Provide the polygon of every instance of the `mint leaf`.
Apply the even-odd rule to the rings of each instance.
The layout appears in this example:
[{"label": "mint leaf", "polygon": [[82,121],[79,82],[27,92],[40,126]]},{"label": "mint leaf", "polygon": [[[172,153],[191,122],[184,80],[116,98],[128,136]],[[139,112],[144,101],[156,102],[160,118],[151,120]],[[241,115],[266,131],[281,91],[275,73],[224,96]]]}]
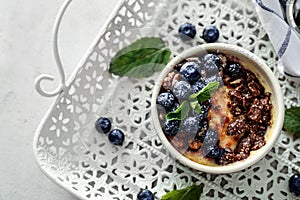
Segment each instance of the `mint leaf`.
[{"label": "mint leaf", "polygon": [[164,195],[161,199],[162,200],[200,200],[201,194],[201,189],[200,187],[196,185],[193,185],[186,188],[179,190],[175,190],[168,193]]},{"label": "mint leaf", "polygon": [[128,52],[141,49],[161,49],[165,48],[165,44],[161,38],[153,37],[144,37],[146,38],[142,38],[133,43],[117,52],[115,56],[115,58],[128,53]]},{"label": "mint leaf", "polygon": [[219,87],[220,83],[218,82],[209,82],[204,88],[197,93],[193,94],[188,98],[192,99],[190,100],[197,99],[199,103],[200,101],[200,103],[205,101],[209,99],[211,97],[212,93],[214,93]]},{"label": "mint leaf", "polygon": [[166,120],[168,121],[175,120],[181,120],[185,119],[188,115],[190,108],[190,107],[187,101],[183,101],[179,107],[174,111],[173,112],[169,112],[166,116]]},{"label": "mint leaf", "polygon": [[115,56],[111,61],[109,69],[109,72],[121,76],[125,76],[137,78],[142,78],[151,76],[155,72],[162,70],[168,62],[171,55],[171,51],[166,47],[164,41],[160,38],[156,38],[153,37],[149,38],[142,38],[133,43],[117,52]]},{"label": "mint leaf", "polygon": [[300,107],[292,107],[290,108],[285,110],[284,128],[289,132],[290,132],[300,137]]},{"label": "mint leaf", "polygon": [[201,107],[200,103],[209,99],[210,98],[212,93],[216,91],[219,87],[219,82],[210,82],[200,91],[198,93],[190,95],[189,100],[190,101],[183,101],[181,105],[174,111],[173,112],[169,112],[166,116],[166,120],[168,121],[173,120],[182,120],[186,118],[187,117],[190,110],[192,108],[194,112],[199,113],[201,113]]},{"label": "mint leaf", "polygon": [[200,105],[197,100],[196,101],[190,102],[190,105],[192,109],[193,109],[195,113],[200,114],[202,110]]}]

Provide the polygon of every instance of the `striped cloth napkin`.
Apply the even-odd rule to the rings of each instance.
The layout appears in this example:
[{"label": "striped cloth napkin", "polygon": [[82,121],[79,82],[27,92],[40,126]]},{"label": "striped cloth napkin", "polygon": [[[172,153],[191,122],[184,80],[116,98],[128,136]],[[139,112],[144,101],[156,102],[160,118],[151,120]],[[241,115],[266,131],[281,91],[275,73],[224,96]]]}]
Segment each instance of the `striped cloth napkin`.
[{"label": "striped cloth napkin", "polygon": [[[271,41],[276,51],[279,58],[278,65],[279,71],[289,79],[298,83],[300,83],[300,35],[298,38],[297,32],[291,28],[285,20],[285,13],[282,8],[279,0],[253,0],[254,5],[255,4],[258,15],[261,20],[263,25],[266,30]],[[298,0],[296,4],[300,4],[300,0]]]}]

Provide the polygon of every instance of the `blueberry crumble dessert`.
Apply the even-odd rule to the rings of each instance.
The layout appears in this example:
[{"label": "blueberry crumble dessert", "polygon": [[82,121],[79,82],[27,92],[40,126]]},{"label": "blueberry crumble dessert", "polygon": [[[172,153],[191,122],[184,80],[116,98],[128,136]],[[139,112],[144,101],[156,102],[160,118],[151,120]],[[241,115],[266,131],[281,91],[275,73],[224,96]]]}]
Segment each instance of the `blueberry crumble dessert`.
[{"label": "blueberry crumble dessert", "polygon": [[213,166],[224,165],[243,160],[250,156],[251,152],[259,149],[265,145],[266,141],[265,134],[269,126],[272,126],[272,112],[271,93],[267,92],[265,88],[254,73],[247,69],[244,63],[235,57],[219,53],[210,53],[196,57],[191,57],[174,66],[172,71],[167,74],[162,83],[159,94],[157,98],[157,106],[160,123],[163,132],[174,148],[186,157],[198,163]]}]

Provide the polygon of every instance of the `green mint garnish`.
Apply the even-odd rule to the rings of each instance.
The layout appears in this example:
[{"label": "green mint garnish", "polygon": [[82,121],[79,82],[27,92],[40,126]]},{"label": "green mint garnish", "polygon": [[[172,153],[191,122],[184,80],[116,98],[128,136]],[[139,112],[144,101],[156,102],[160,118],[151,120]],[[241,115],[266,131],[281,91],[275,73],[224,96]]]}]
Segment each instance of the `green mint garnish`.
[{"label": "green mint garnish", "polygon": [[190,107],[193,109],[195,113],[200,114],[202,110],[201,107],[201,106],[197,100],[196,101],[190,102]]},{"label": "green mint garnish", "polygon": [[287,108],[285,112],[284,127],[287,131],[292,133],[300,137],[300,107],[292,107],[288,109]]},{"label": "green mint garnish", "polygon": [[196,99],[197,99],[199,103],[203,102],[209,99],[210,99],[210,98],[213,92],[214,93],[219,87],[220,83],[215,81],[216,82],[210,82],[201,90],[197,93],[190,95],[189,99],[191,100]]},{"label": "green mint garnish", "polygon": [[166,120],[168,121],[175,120],[182,120],[186,118],[187,117],[190,110],[190,107],[188,102],[187,101],[183,101],[179,107],[174,111],[173,112],[169,112],[166,116]]},{"label": "green mint garnish", "polygon": [[185,119],[188,115],[190,110],[192,110],[196,113],[200,114],[202,110],[201,107],[200,103],[201,103],[209,99],[213,93],[217,90],[219,86],[219,82],[210,82],[200,91],[197,93],[190,95],[190,98],[189,96],[188,101],[186,100],[181,103],[181,104],[175,111],[167,113],[166,118],[167,121],[174,120],[181,120]]},{"label": "green mint garnish", "polygon": [[196,185],[191,185],[193,186],[190,186],[180,190],[174,190],[164,195],[161,199],[162,200],[200,200],[201,196],[201,189],[200,187]]},{"label": "green mint garnish", "polygon": [[117,52],[114,58],[112,58],[110,65],[109,72],[121,76],[125,76],[137,78],[142,78],[151,76],[154,73],[163,69],[170,59],[171,52],[165,45],[164,41],[160,38],[150,37],[152,38],[142,38],[133,43]]}]

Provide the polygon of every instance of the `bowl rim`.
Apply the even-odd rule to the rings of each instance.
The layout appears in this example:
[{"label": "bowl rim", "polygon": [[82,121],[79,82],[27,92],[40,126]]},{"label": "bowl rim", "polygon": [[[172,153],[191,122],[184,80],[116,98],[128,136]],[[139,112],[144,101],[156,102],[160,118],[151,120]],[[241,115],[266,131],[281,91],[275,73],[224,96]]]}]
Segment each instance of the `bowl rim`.
[{"label": "bowl rim", "polygon": [[[283,124],[284,116],[284,107],[283,98],[279,82],[269,67],[265,64],[263,60],[251,52],[241,47],[235,45],[222,43],[213,43],[211,44],[204,44],[192,47],[184,51],[177,56],[170,60],[157,79],[152,93],[151,106],[151,116],[154,126],[154,128],[164,146],[171,154],[171,155],[181,163],[198,171],[215,174],[223,174],[235,172],[242,170],[256,163],[264,157],[272,148],[280,135]],[[244,57],[257,64],[261,70],[265,73],[270,81],[268,84],[271,88],[273,101],[276,103],[276,107],[273,104],[273,109],[275,107],[277,118],[276,116],[276,121],[273,122],[272,133],[265,145],[257,150],[246,159],[222,166],[210,166],[194,162],[183,155],[173,147],[163,132],[159,122],[156,101],[162,82],[167,73],[169,73],[177,63],[180,63],[183,59],[194,56],[201,53],[201,51],[210,51],[221,52],[228,51],[234,54],[235,57]]]}]

